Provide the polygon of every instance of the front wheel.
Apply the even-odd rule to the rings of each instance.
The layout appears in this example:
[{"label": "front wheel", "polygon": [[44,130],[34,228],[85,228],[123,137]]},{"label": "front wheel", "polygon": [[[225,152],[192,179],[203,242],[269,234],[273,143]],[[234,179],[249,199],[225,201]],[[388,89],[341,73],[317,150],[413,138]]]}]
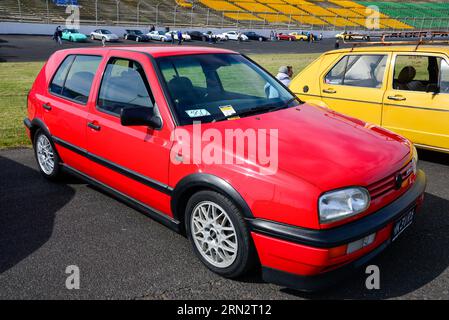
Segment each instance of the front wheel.
[{"label": "front wheel", "polygon": [[90,39],[91,37],[91,40],[95,40],[95,39],[94,35],[91,35]]},{"label": "front wheel", "polygon": [[50,180],[56,180],[60,177],[61,173],[60,159],[50,138],[43,130],[39,129],[35,134],[34,143],[34,147],[35,155],[41,174],[46,178]]},{"label": "front wheel", "polygon": [[187,205],[186,210],[186,217],[185,221],[187,234],[195,252],[202,262],[207,267],[214,272],[222,276],[230,278],[235,278],[244,274],[252,268],[256,260],[256,255],[254,246],[248,230],[239,209],[226,197],[216,192],[210,191],[200,191],[192,196]]}]

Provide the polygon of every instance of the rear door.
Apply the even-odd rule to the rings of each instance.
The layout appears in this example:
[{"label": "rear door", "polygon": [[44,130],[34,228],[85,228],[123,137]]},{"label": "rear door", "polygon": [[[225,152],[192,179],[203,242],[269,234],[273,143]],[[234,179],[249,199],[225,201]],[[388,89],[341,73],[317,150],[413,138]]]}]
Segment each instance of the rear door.
[{"label": "rear door", "polygon": [[101,182],[159,211],[170,214],[170,201],[168,183],[168,176],[169,154],[172,143],[170,139],[170,121],[166,115],[161,115],[164,123],[160,130],[142,126],[125,127],[121,125],[120,114],[122,108],[139,106],[153,108],[159,113],[159,109],[153,93],[155,89],[160,100],[163,96],[149,57],[141,53],[113,50],[107,58],[107,63],[103,71],[103,75],[96,88],[98,92],[96,104],[92,106],[87,125],[88,152],[92,162],[90,175]]},{"label": "rear door", "polygon": [[390,57],[389,53],[364,54],[348,53],[326,70],[321,79],[321,95],[323,100],[330,108],[347,115],[372,123],[380,125],[381,121],[382,108],[383,98],[386,86],[385,76]]},{"label": "rear door", "polygon": [[102,56],[86,55],[69,55],[63,61],[50,82],[47,95],[41,97],[44,120],[57,144],[58,151],[64,162],[70,165],[77,166],[82,164],[85,159],[79,158],[78,154],[70,150],[69,145],[81,149],[87,149],[86,132],[86,124],[90,104],[94,102],[91,88],[97,70],[102,59]]},{"label": "rear door", "polygon": [[449,69],[448,58],[441,54],[413,52],[411,53],[399,53],[394,55],[394,68],[390,72],[388,86],[384,101],[384,111],[382,125],[408,138],[417,144],[431,148],[449,150]]}]

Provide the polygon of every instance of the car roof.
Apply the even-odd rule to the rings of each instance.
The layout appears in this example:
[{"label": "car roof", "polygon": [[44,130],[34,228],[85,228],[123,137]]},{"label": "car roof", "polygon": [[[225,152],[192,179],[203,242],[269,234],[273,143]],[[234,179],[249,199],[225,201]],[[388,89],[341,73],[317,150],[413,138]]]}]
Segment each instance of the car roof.
[{"label": "car roof", "polygon": [[423,53],[427,52],[447,54],[449,53],[449,47],[445,46],[427,45],[420,45],[417,49],[417,45],[395,45],[393,46],[371,46],[348,48],[340,49],[327,52],[328,53],[341,53],[356,52],[365,53],[376,52],[374,53],[383,52],[410,52],[408,53],[419,52]]},{"label": "car roof", "polygon": [[111,46],[103,48],[99,47],[91,48],[91,47],[71,49],[59,50],[65,52],[69,54],[98,54],[101,52],[106,52],[110,50],[114,50],[143,53],[148,54],[156,58],[159,57],[184,55],[203,54],[237,54],[237,52],[225,49],[193,46],[175,47],[171,46],[149,45],[147,46]]}]

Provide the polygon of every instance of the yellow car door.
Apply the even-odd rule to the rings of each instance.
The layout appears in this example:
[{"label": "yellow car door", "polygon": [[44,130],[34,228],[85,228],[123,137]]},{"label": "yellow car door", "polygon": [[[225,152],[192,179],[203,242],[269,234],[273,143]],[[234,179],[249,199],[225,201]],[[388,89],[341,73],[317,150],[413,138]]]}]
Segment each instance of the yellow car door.
[{"label": "yellow car door", "polygon": [[383,126],[408,138],[419,146],[436,150],[449,152],[449,70],[448,57],[442,54],[414,52],[410,53],[398,53],[393,56],[394,66],[389,73],[388,87],[385,96],[382,122]]},{"label": "yellow car door", "polygon": [[328,107],[344,114],[372,123],[381,125],[382,107],[383,99],[386,87],[386,70],[391,58],[391,53],[382,53],[369,54],[365,53],[347,53],[341,56],[340,60],[327,69],[321,77],[321,93],[322,99]]}]

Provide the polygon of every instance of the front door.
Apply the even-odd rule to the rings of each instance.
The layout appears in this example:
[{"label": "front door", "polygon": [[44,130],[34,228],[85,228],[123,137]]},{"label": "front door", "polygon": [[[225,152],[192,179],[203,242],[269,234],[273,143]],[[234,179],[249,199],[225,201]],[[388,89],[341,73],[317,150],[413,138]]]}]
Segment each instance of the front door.
[{"label": "front door", "polygon": [[112,51],[105,68],[102,79],[98,87],[98,94],[96,106],[91,111],[88,121],[87,137],[88,143],[88,151],[92,160],[92,168],[91,175],[101,182],[163,213],[170,214],[170,201],[168,185],[168,176],[169,154],[171,148],[170,133],[168,126],[164,126],[159,130],[142,126],[125,127],[121,125],[120,116],[121,109],[136,106],[154,108],[158,114],[150,83],[147,76],[150,71],[154,73],[148,57],[143,54],[124,52]]},{"label": "front door", "polygon": [[440,149],[449,150],[449,65],[446,57],[442,55],[423,53],[403,53],[394,55],[394,69],[390,70],[388,85],[384,101],[384,109],[382,125],[387,128],[407,137],[416,144],[438,150]]},{"label": "front door", "polygon": [[389,54],[347,54],[322,75],[321,84],[321,95],[324,102],[332,109],[347,115],[372,123],[380,125],[381,121],[382,107],[383,97],[385,89],[385,72],[389,59]]}]

